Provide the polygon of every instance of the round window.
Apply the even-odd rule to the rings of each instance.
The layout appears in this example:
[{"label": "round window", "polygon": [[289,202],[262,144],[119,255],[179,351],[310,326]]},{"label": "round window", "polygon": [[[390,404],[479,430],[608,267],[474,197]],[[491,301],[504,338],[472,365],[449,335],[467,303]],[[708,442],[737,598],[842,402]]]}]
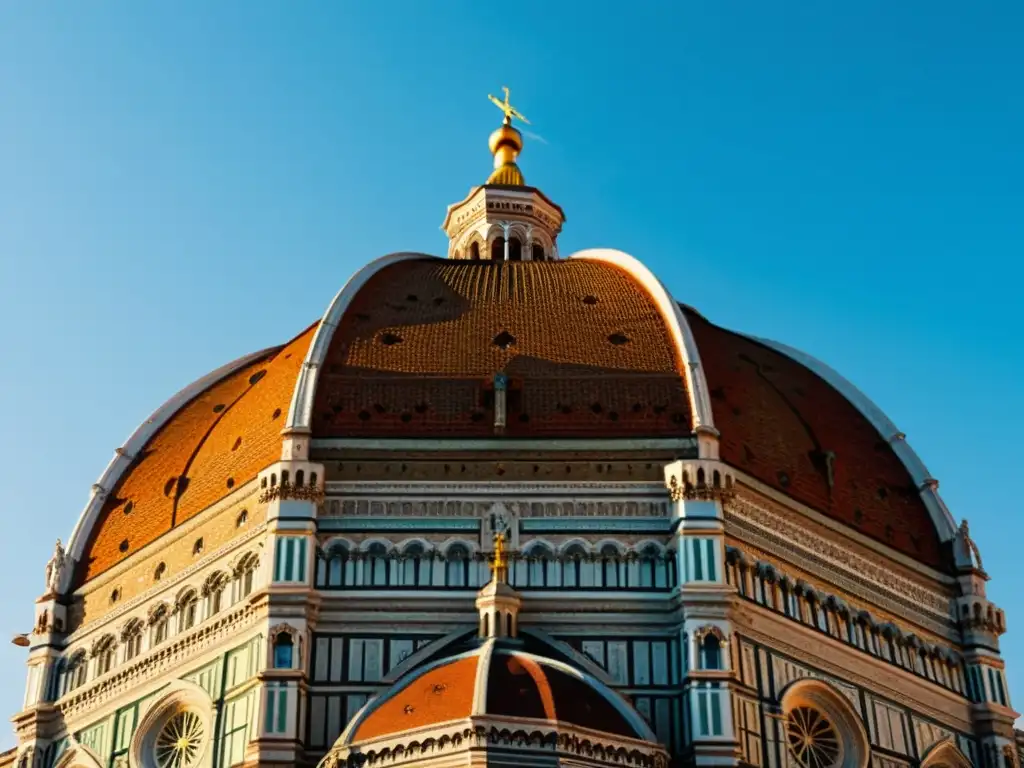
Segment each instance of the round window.
[{"label": "round window", "polygon": [[816,709],[805,706],[799,706],[790,710],[786,719],[786,725],[789,750],[799,765],[805,768],[832,768],[841,764],[842,752],[840,737],[834,725],[826,716]]},{"label": "round window", "polygon": [[198,764],[203,751],[205,732],[204,724],[197,713],[188,710],[179,712],[168,719],[157,735],[154,744],[155,760],[158,768],[191,768]]}]

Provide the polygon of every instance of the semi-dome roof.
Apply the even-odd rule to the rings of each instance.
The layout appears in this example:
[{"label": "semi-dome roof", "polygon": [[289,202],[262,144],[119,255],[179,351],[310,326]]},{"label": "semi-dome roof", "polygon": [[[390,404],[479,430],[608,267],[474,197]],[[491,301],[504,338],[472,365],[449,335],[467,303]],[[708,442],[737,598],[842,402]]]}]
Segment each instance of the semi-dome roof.
[{"label": "semi-dome roof", "polygon": [[598,680],[561,661],[490,641],[475,650],[437,661],[407,674],[386,691],[373,699],[354,717],[336,743],[337,747],[373,741],[394,734],[477,717],[529,719],[560,723],[623,737],[654,742],[655,738],[640,716],[627,702]]},{"label": "semi-dome roof", "polygon": [[945,569],[954,525],[923,465],[879,408],[827,367],[794,350],[722,329],[687,307],[679,307],[639,262],[619,252],[596,251],[550,262],[450,261],[420,254],[398,254],[375,261],[356,274],[319,321],[289,343],[225,367],[180,393],[141,426],[102,475],[68,549],[77,564],[72,588],[97,576],[252,479],[281,456],[281,430],[311,433],[313,437],[495,438],[495,375],[508,378],[505,438],[680,438],[703,432],[720,436],[720,458],[766,485],[930,567]]}]

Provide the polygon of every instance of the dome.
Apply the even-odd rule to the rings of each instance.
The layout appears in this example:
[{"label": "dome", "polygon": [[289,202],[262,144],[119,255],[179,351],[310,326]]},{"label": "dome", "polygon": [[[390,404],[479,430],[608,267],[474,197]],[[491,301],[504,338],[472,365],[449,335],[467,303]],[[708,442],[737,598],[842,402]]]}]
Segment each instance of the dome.
[{"label": "dome", "polygon": [[94,495],[72,537],[69,550],[75,557],[74,585],[82,584],[106,571],[255,478],[259,471],[281,457],[281,436],[298,374],[315,330],[315,324],[284,345],[250,355],[213,372],[176,395],[141,425],[118,453],[94,488]]},{"label": "dome", "polygon": [[522,727],[521,720],[537,720],[642,741],[656,741],[639,714],[621,697],[595,678],[563,662],[490,640],[477,649],[437,661],[408,673],[386,691],[373,699],[355,716],[337,742],[335,748],[370,742],[402,732],[420,731],[473,718],[514,721]]},{"label": "dome", "polygon": [[943,571],[949,567],[945,532],[956,530],[924,467],[880,410],[830,368],[795,350],[718,327],[691,308],[674,303],[656,279],[633,258],[614,252],[594,251],[546,262],[460,261],[404,253],[375,261],[356,274],[320,320],[284,345],[235,361],[179,393],[140,427],[107,469],[74,535],[75,587],[95,577],[256,477],[258,472],[281,457],[281,430],[305,431],[315,438],[495,438],[496,376],[508,383],[502,439],[689,439],[704,430],[718,435],[721,459],[767,486],[920,563]]},{"label": "dome", "polygon": [[615,265],[597,261],[575,260],[549,262],[459,261],[424,258],[393,263],[377,271],[354,296],[342,314],[326,352],[317,387],[312,416],[313,437],[430,436],[491,437],[495,435],[494,376],[504,374],[509,392],[504,434],[511,437],[688,436],[692,428],[683,362],[668,323],[651,294],[632,275]]}]

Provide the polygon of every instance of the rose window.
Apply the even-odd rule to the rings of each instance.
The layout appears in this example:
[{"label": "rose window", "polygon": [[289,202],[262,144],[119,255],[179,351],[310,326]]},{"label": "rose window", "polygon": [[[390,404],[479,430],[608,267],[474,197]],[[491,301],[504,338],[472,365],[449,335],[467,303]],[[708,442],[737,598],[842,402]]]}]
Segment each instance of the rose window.
[{"label": "rose window", "polygon": [[154,747],[156,761],[158,768],[191,768],[199,762],[205,737],[205,728],[199,715],[190,711],[183,711],[172,716],[164,725],[156,737]]},{"label": "rose window", "polygon": [[793,709],[788,713],[786,723],[787,735],[790,752],[800,766],[804,768],[832,768],[840,763],[841,745],[840,738],[833,723],[818,710],[810,707],[801,706]]}]

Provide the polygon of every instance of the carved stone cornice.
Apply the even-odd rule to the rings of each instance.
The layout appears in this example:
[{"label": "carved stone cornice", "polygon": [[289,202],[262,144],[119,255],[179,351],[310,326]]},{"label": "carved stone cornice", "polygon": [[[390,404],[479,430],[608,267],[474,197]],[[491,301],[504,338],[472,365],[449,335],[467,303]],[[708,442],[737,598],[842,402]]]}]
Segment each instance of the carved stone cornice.
[{"label": "carved stone cornice", "polygon": [[950,635],[950,597],[903,576],[879,559],[869,559],[834,541],[810,530],[806,524],[777,508],[766,509],[745,496],[738,496],[725,507],[727,533],[788,561],[851,593],[900,615],[914,614],[924,626],[943,636]]},{"label": "carved stone cornice", "polygon": [[382,498],[380,494],[368,493],[361,498],[329,496],[319,507],[318,516],[327,518],[340,516],[349,517],[485,518],[499,499],[505,508],[521,519],[535,517],[669,517],[669,508],[663,492],[637,498],[635,489],[630,496],[624,492],[618,497],[586,496],[582,489],[575,492],[567,489],[555,499],[551,495],[522,499],[511,499],[496,489],[492,489],[490,499],[466,498],[467,493],[453,491],[451,499],[427,496],[419,486],[418,493],[395,498]]},{"label": "carved stone cornice", "polygon": [[313,485],[297,485],[285,482],[280,484],[271,486],[261,493],[258,500],[259,503],[268,503],[274,500],[294,500],[309,501],[320,505],[324,499],[324,488]]},{"label": "carved stone cornice", "polygon": [[581,493],[594,496],[617,496],[622,494],[660,496],[665,492],[661,482],[563,482],[559,481],[541,482],[508,482],[504,483],[488,482],[394,482],[384,483],[373,481],[327,481],[326,487],[329,494],[357,495],[366,494],[385,496],[392,495],[404,497],[413,496],[446,496],[467,497],[484,496],[503,500],[509,497],[533,496],[574,498]]},{"label": "carved stone cornice", "polygon": [[250,602],[245,603],[187,632],[171,638],[159,646],[118,667],[113,671],[67,694],[55,703],[66,719],[71,720],[79,715],[100,707],[107,702],[150,681],[179,670],[185,663],[224,641],[237,636],[240,631],[256,623],[261,614]]},{"label": "carved stone cornice", "polygon": [[359,768],[369,766],[429,765],[436,761],[448,765],[455,755],[494,748],[506,755],[510,749],[521,756],[524,764],[535,763],[538,759],[569,758],[574,764],[578,761],[612,764],[626,768],[667,768],[668,756],[660,744],[625,738],[564,723],[516,718],[478,716],[440,727],[422,728],[394,734],[376,741],[355,746],[342,746],[332,749],[320,762],[318,768]]},{"label": "carved stone cornice", "polygon": [[668,487],[670,498],[673,502],[690,501],[728,501],[735,497],[735,488],[701,484],[695,485],[691,483],[683,484],[673,475],[669,481]]}]

